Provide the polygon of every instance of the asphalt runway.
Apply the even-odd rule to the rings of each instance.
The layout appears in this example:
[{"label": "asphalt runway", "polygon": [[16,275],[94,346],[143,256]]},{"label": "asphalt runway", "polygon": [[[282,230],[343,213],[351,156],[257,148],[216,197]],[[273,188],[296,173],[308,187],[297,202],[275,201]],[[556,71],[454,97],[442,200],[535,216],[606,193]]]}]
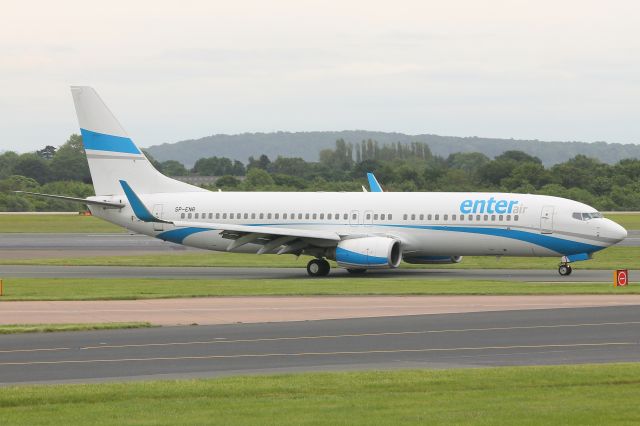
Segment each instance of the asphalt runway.
[{"label": "asphalt runway", "polygon": [[4,385],[12,384],[204,377],[228,375],[334,370],[483,367],[487,366],[633,362],[640,362],[640,307],[618,307],[514,311],[318,321],[159,328],[90,332],[10,335],[0,337],[0,382]]},{"label": "asphalt runway", "polygon": [[[0,265],[0,278],[129,278],[238,279],[312,279],[321,281],[339,278],[381,278],[447,279],[538,282],[613,282],[612,270],[582,270],[576,267],[570,276],[561,277],[555,269],[543,270],[495,269],[457,269],[453,266],[447,269],[402,269],[370,271],[362,275],[353,275],[340,268],[333,268],[329,276],[321,278],[308,278],[305,264],[301,262],[300,268],[193,267],[79,266],[46,266]],[[640,271],[631,270],[629,274],[631,281],[640,275]]]}]

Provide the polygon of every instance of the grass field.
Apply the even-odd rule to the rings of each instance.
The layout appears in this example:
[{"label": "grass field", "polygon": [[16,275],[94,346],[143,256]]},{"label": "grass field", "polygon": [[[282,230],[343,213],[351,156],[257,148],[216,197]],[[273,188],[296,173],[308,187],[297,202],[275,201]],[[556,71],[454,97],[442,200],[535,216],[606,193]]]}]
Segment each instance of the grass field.
[{"label": "grass field", "polygon": [[124,232],[123,228],[114,225],[97,218],[91,216],[73,215],[17,215],[0,215],[0,233],[103,233]]},{"label": "grass field", "polygon": [[[66,216],[48,215],[17,215],[0,215],[0,233],[91,233],[114,232],[125,232],[122,228],[116,226],[94,217],[77,215]],[[605,215],[609,218],[617,222],[627,229],[640,229],[640,214],[636,213],[625,214],[617,213]]]},{"label": "grass field", "polygon": [[217,379],[74,385],[32,386],[0,388],[1,423],[15,425],[58,425],[81,424],[106,425],[136,424],[177,425],[209,424],[260,425],[306,424],[311,425],[389,425],[404,424],[535,425],[640,424],[640,415],[634,395],[640,394],[640,364],[608,364],[596,365],[471,369],[333,373],[315,373],[269,376],[245,376]]},{"label": "grass field", "polygon": [[286,295],[296,296],[325,295],[483,295],[562,294],[640,294],[640,287],[634,284],[624,288],[614,288],[611,283],[577,283],[563,282],[537,283],[506,281],[465,281],[446,279],[361,278],[349,277],[324,279],[252,280],[231,279],[225,280],[181,279],[94,279],[16,278],[4,279],[4,296],[0,297],[0,306],[3,301],[30,300],[111,300],[228,296],[263,296]]},{"label": "grass field", "polygon": [[32,324],[0,325],[0,335],[5,334],[29,333],[44,332],[56,332],[79,331],[107,330],[120,329],[145,328],[153,326],[147,322],[120,322],[118,323],[99,323],[77,324]]},{"label": "grass field", "polygon": [[[297,259],[291,255],[261,255],[199,251],[194,252],[123,256],[89,257],[53,259],[0,259],[0,265],[48,265],[71,266],[147,266],[160,267],[164,266],[223,267],[290,267],[305,268],[309,258],[304,256]],[[436,269],[443,268],[470,269],[539,269],[556,270],[559,262],[559,257],[549,258],[503,257],[498,259],[494,257],[466,256],[460,264],[432,265],[411,265],[403,263],[402,268]],[[614,246],[596,253],[593,260],[575,263],[575,267],[579,269],[640,269],[640,247],[618,247]],[[332,262],[333,267],[337,266]]]}]

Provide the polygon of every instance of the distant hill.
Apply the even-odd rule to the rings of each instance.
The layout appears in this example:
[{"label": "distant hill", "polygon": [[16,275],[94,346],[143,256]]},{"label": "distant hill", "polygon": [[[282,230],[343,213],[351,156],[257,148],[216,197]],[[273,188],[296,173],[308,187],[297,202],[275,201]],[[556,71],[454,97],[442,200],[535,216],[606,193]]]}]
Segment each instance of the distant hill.
[{"label": "distant hill", "polygon": [[508,150],[520,150],[540,158],[545,166],[563,162],[579,154],[596,158],[603,162],[612,164],[626,158],[640,158],[640,145],[599,142],[590,143],[580,142],[545,142],[537,140],[497,139],[490,138],[441,136],[427,134],[415,135],[356,130],[351,131],[249,133],[234,135],[219,134],[197,139],[152,146],[147,149],[155,159],[161,161],[176,160],[191,168],[199,158],[216,156],[230,158],[246,163],[249,156],[257,157],[263,153],[273,160],[279,156],[300,157],[308,161],[318,161],[320,150],[334,147],[336,140],[341,138],[354,144],[367,139],[377,140],[381,144],[396,142],[409,143],[414,141],[427,143],[435,155],[445,156],[457,152],[480,152],[492,158]]}]

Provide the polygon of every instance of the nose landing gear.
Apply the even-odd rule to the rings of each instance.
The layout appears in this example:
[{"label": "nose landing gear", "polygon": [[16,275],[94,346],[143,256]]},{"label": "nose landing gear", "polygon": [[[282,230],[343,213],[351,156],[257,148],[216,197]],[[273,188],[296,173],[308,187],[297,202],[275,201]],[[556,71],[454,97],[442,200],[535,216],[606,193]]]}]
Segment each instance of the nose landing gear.
[{"label": "nose landing gear", "polygon": [[330,271],[330,265],[328,261],[324,259],[313,259],[307,263],[307,271],[310,276],[314,277],[327,276]]},{"label": "nose landing gear", "polygon": [[572,272],[572,267],[567,263],[563,263],[559,265],[558,271],[561,276],[567,276],[571,274]]}]

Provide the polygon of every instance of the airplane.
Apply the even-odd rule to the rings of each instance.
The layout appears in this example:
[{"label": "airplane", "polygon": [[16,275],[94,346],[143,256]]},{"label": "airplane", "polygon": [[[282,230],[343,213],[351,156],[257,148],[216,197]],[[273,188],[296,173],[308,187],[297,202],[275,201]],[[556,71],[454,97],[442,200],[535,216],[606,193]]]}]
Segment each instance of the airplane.
[{"label": "airplane", "polygon": [[214,192],[167,177],[156,170],[126,132],[93,88],[85,86],[72,86],[71,90],[96,195],[85,199],[58,195],[24,192],[28,194],[86,203],[93,215],[131,231],[174,243],[208,250],[262,254],[311,255],[306,272],[313,277],[327,276],[330,271],[329,259],[355,275],[373,269],[397,268],[402,261],[412,264],[444,264],[460,262],[464,256],[560,257],[559,274],[565,277],[573,272],[570,263],[589,259],[598,251],[622,241],[628,235],[625,229],[586,204],[559,197],[515,193],[421,192],[384,192],[372,173],[368,176],[371,192]]}]

